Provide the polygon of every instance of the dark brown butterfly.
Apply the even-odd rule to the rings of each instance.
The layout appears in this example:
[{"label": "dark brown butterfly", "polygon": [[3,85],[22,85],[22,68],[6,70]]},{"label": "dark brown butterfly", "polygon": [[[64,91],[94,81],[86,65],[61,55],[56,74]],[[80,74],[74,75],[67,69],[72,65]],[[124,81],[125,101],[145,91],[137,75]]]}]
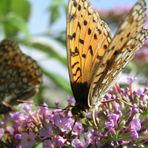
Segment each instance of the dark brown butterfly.
[{"label": "dark brown butterfly", "polygon": [[87,110],[94,109],[101,101],[101,96],[109,86],[110,84],[115,78],[119,73],[134,56],[137,50],[143,45],[145,40],[148,39],[148,30],[144,29],[145,14],[146,8],[146,4],[145,0],[139,0],[137,2],[129,13],[113,38],[111,37],[109,29],[104,21],[100,17],[97,11],[92,8],[88,0],[70,0],[69,2],[67,22],[67,49],[69,72],[72,90],[76,101],[75,107],[73,107],[72,112],[74,114],[78,114],[82,112],[82,111],[86,112]]},{"label": "dark brown butterfly", "polygon": [[39,69],[37,62],[30,57],[23,53],[22,52],[15,41],[6,39],[0,42],[0,113],[6,113],[12,110],[13,110],[13,105],[17,105],[20,101],[24,101],[29,98],[35,95],[42,81],[42,75]]}]

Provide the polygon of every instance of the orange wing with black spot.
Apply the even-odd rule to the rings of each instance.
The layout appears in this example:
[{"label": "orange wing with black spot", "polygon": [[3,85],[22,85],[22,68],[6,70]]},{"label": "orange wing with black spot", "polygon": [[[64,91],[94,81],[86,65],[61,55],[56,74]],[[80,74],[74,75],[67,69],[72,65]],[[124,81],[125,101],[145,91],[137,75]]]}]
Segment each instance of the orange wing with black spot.
[{"label": "orange wing with black spot", "polygon": [[112,40],[103,57],[100,63],[98,63],[97,68],[93,77],[93,81],[90,88],[89,97],[89,104],[90,106],[95,105],[98,101],[98,99],[101,95],[115,78],[119,73],[134,56],[136,51],[143,45],[145,40],[148,39],[148,30],[144,29],[144,25],[146,8],[146,4],[145,0],[139,0],[131,10]]},{"label": "orange wing with black spot", "polygon": [[22,52],[18,46],[15,41],[9,40],[3,40],[0,44],[0,113],[6,113],[6,112],[11,110],[11,105],[13,105],[18,104],[18,100],[22,100],[23,101],[35,95],[42,81],[42,75],[40,71],[39,67],[35,60],[23,53]]},{"label": "orange wing with black spot", "polygon": [[103,57],[104,53],[108,46],[111,41],[111,36],[108,28],[106,24],[100,18],[99,14],[93,9],[92,8],[89,3],[88,0],[70,0],[69,3],[67,21],[67,49],[68,59],[69,71],[71,83],[72,88],[76,102],[83,109],[88,108],[88,94],[94,73],[95,73],[95,69],[97,64],[100,63],[100,58]]}]

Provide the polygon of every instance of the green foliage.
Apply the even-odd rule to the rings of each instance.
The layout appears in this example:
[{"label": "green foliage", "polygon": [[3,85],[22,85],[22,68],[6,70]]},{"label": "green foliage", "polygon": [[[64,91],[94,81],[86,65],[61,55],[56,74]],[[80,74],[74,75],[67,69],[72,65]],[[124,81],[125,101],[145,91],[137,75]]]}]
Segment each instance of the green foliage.
[{"label": "green foliage", "polygon": [[8,8],[9,2],[9,0],[1,0],[0,9],[0,18],[1,20],[4,16],[5,15],[9,12],[9,6]]},{"label": "green foliage", "polygon": [[66,5],[64,1],[65,0],[52,0],[50,6],[49,5],[50,18],[49,19],[50,25],[52,25],[60,18],[61,14],[60,11],[61,13],[60,9],[61,7],[65,7],[63,8],[66,9]]},{"label": "green foliage", "polygon": [[29,36],[29,31],[27,27],[26,23],[22,18],[15,15],[11,15],[7,16],[3,22],[3,28],[5,35],[6,39],[7,37],[11,38],[10,37],[12,38],[18,34],[20,32],[26,36],[26,37]]},{"label": "green foliage", "polygon": [[11,3],[10,8],[11,6],[10,10],[18,16],[20,17],[27,22],[29,20],[30,12],[31,14],[31,9],[30,4],[28,0],[20,0],[22,1],[18,0],[11,0]]},{"label": "green foliage", "polygon": [[[141,62],[136,62],[136,72],[139,74],[143,74],[141,75],[145,74],[143,75],[148,76],[148,63],[147,62],[143,62],[139,63]],[[140,71],[139,69],[140,67]]]},{"label": "green foliage", "polygon": [[[49,58],[53,58],[60,62],[61,63],[66,66],[67,65],[67,61],[66,57],[64,57],[59,53],[57,52],[55,48],[51,45],[49,44],[45,44],[45,42],[37,40],[39,41],[35,42],[31,42],[33,44],[31,44],[33,48],[37,49],[37,50],[45,52]],[[31,39],[29,40],[31,41]]]},{"label": "green foliage", "polygon": [[72,94],[71,91],[69,82],[66,81],[68,80],[65,80],[62,76],[55,74],[51,72],[49,72],[44,69],[42,69],[42,70],[47,77],[48,77],[56,84],[61,88],[66,91],[70,94]]},{"label": "green foliage", "polygon": [[26,0],[1,0],[0,11],[0,26],[2,29],[5,36],[6,37],[16,37],[18,33],[21,33],[25,35],[26,36],[28,36],[29,32],[27,28],[27,24],[30,16],[31,6],[30,8],[30,3]]}]

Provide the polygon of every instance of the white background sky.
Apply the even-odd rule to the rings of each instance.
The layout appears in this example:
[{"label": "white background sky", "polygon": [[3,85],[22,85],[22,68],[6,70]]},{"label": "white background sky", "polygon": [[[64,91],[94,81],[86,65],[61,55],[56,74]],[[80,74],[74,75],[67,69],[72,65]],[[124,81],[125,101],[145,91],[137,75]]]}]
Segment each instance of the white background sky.
[{"label": "white background sky", "polygon": [[[49,5],[51,1],[52,0],[30,0],[30,1],[32,5],[32,15],[31,15],[29,27],[32,34],[40,33],[46,31],[48,27],[48,14],[47,10]],[[135,0],[90,0],[91,3],[94,8],[99,8],[103,9],[103,8],[107,9],[108,8],[112,8],[119,5],[125,7],[123,6],[130,5],[135,5],[133,4],[137,1]],[[60,22],[55,27],[56,29],[54,30],[60,29],[61,26],[65,27],[65,23],[66,21],[65,19],[66,17],[63,13],[63,17],[62,17]],[[146,0],[147,2],[148,4],[148,0]],[[68,3],[68,0],[64,0],[67,1]]]}]

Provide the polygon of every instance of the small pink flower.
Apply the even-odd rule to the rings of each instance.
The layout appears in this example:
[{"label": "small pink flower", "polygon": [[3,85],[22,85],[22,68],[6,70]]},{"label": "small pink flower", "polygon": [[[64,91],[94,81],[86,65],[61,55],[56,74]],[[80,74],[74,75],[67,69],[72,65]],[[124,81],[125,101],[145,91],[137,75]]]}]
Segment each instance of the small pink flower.
[{"label": "small pink flower", "polygon": [[50,137],[54,135],[54,133],[51,126],[50,127],[50,123],[49,125],[43,128],[39,131],[39,135],[41,139],[45,139]]},{"label": "small pink flower", "polygon": [[63,132],[65,132],[69,130],[71,130],[72,124],[73,126],[74,120],[71,118],[63,117],[63,116],[57,113],[53,116],[53,121],[56,126]]},{"label": "small pink flower", "polygon": [[74,134],[80,136],[82,134],[83,130],[82,124],[81,123],[77,123],[76,121],[74,128],[73,129]]},{"label": "small pink flower", "polygon": [[56,143],[59,145],[57,146],[64,147],[64,145],[67,140],[67,139],[62,138],[64,137],[58,136],[56,138]]},{"label": "small pink flower", "polygon": [[81,141],[78,139],[74,139],[72,142],[72,147],[75,148],[86,148],[86,147],[85,143]]},{"label": "small pink flower", "polygon": [[14,128],[13,128],[9,126],[6,128],[6,131],[11,135],[15,134],[14,133]]},{"label": "small pink flower", "polygon": [[136,140],[139,136],[136,130],[131,130],[130,133],[132,140]]},{"label": "small pink flower", "polygon": [[110,121],[111,123],[112,121],[112,125],[115,129],[116,128],[118,127],[118,123],[119,115],[117,114],[109,114],[108,117]]},{"label": "small pink flower", "polygon": [[74,105],[75,103],[75,99],[73,97],[69,97],[68,100],[67,100],[69,105]]},{"label": "small pink flower", "polygon": [[22,134],[21,144],[22,148],[33,148],[31,147],[35,146],[36,143],[35,138],[35,134],[31,132],[29,133],[22,133],[21,136]]},{"label": "small pink flower", "polygon": [[43,144],[43,148],[54,148],[54,146],[51,142],[50,140],[45,140]]},{"label": "small pink flower", "polygon": [[131,128],[131,130],[134,130],[139,131],[141,128],[141,124],[139,119],[136,118],[132,120],[130,124]]}]

